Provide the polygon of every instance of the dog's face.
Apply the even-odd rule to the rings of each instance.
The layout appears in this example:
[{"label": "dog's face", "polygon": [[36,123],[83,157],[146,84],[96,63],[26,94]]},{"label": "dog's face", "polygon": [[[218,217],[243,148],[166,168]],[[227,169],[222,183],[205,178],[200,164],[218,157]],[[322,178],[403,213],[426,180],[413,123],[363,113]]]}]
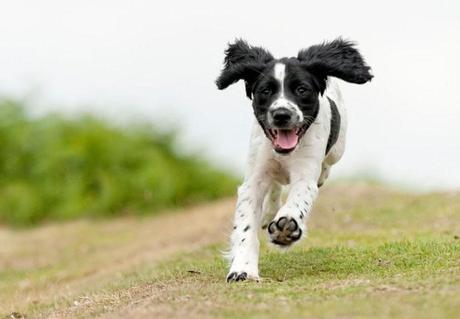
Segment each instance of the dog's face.
[{"label": "dog's face", "polygon": [[319,109],[319,103],[318,99],[320,92],[318,81],[312,74],[300,66],[300,62],[295,58],[278,60],[273,62],[260,74],[252,86],[251,92],[253,99],[254,114],[262,127],[266,135],[271,141],[275,151],[282,154],[287,154],[294,150],[305,132],[315,119]]},{"label": "dog's face", "polygon": [[361,56],[351,43],[338,39],[332,42],[312,47],[306,50],[300,51],[296,58],[285,58],[277,60],[267,51],[261,48],[249,46],[246,42],[239,40],[227,48],[224,69],[216,82],[219,89],[223,89],[241,79],[245,81],[246,94],[252,101],[255,116],[268,138],[271,142],[275,151],[281,154],[288,154],[294,150],[309,127],[314,121],[318,113],[319,107],[319,95],[325,92],[327,76],[335,76],[349,82],[361,84],[371,80],[372,76],[369,72],[370,68],[365,63]]}]

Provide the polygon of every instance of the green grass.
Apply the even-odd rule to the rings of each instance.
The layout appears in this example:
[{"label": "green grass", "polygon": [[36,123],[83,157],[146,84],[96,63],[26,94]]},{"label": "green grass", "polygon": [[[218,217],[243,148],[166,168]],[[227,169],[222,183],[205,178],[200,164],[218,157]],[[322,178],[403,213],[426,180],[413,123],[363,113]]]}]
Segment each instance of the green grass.
[{"label": "green grass", "polygon": [[456,318],[460,304],[458,296],[460,292],[460,242],[453,239],[441,239],[433,240],[398,241],[382,244],[369,244],[353,248],[341,246],[329,247],[300,247],[286,254],[264,250],[261,260],[261,273],[265,279],[260,283],[248,282],[229,285],[223,282],[227,266],[217,257],[218,249],[212,249],[164,264],[155,286],[172,287],[162,292],[173,308],[182,306],[177,302],[185,297],[190,299],[197,305],[211,302],[210,309],[200,308],[204,312],[210,311],[211,316],[222,318],[283,318],[289,316],[323,318],[337,317],[388,318]]},{"label": "green grass", "polygon": [[38,117],[30,117],[27,112],[32,107],[19,101],[0,100],[0,224],[23,225],[35,224],[44,221],[69,219],[79,217],[110,216],[124,214],[143,214],[167,207],[174,207],[213,199],[233,194],[237,184],[237,178],[226,172],[214,167],[201,156],[191,154],[185,155],[177,152],[174,133],[162,132],[144,123],[126,128],[116,127],[104,121],[88,115],[72,118],[54,114]]},{"label": "green grass", "polygon": [[[160,263],[146,264],[118,274],[112,280],[94,285],[81,292],[55,298],[53,302],[39,302],[22,309],[27,313],[41,317],[49,316],[82,318],[103,316],[113,318],[147,317],[170,318],[289,318],[457,318],[460,305],[460,197],[458,193],[416,194],[396,191],[377,185],[338,185],[323,189],[310,222],[309,237],[287,252],[281,252],[268,245],[264,239],[265,233],[261,232],[262,242],[260,264],[261,282],[225,283],[227,266],[221,255],[227,244],[222,241],[185,253],[181,252]],[[34,274],[46,281],[47,276],[55,276],[63,267],[58,264],[51,274]],[[76,277],[82,276],[77,263],[70,268]],[[174,241],[175,235],[166,234],[166,240]],[[10,283],[17,282],[21,275],[10,279]],[[209,220],[193,219],[195,224]]]}]

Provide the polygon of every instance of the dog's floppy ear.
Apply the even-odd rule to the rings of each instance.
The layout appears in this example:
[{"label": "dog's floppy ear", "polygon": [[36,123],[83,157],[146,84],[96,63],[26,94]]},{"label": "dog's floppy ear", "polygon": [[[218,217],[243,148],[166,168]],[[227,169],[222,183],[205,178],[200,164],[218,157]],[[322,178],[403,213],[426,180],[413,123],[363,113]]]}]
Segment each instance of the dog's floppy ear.
[{"label": "dog's floppy ear", "polygon": [[260,73],[265,69],[267,63],[268,63],[274,59],[272,55],[263,48],[250,46],[247,42],[241,39],[237,39],[234,44],[230,44],[225,52],[224,68],[216,81],[217,88],[221,90],[226,88],[230,85],[244,79],[246,88],[246,95],[251,99],[251,90],[252,84]]},{"label": "dog's floppy ear", "polygon": [[322,44],[309,47],[308,49],[302,50],[298,53],[298,59],[306,69],[318,77],[321,94],[323,94],[326,87],[326,82],[327,76],[333,76],[352,83],[363,84],[371,80],[373,76],[370,72],[370,68],[365,62],[358,50],[354,47],[354,43],[339,38],[330,42],[326,42]]}]

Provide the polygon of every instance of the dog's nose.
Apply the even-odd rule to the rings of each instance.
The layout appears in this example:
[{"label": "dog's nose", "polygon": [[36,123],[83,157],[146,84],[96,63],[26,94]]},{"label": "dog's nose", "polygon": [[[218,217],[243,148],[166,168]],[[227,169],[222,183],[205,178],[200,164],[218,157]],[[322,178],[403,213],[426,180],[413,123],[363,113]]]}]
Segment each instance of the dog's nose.
[{"label": "dog's nose", "polygon": [[278,108],[276,109],[271,111],[272,118],[275,125],[280,126],[288,124],[291,120],[292,116],[291,111],[286,108]]}]

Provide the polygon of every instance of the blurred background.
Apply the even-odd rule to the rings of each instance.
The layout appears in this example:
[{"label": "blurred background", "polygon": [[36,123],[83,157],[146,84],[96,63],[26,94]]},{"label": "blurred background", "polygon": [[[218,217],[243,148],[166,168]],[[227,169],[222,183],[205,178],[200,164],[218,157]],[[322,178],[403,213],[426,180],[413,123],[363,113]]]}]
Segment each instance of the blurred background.
[{"label": "blurred background", "polygon": [[228,43],[240,36],[254,45],[267,47],[276,57],[295,56],[299,49],[341,36],[355,41],[376,76],[371,83],[361,86],[341,83],[349,114],[349,132],[345,157],[333,168],[332,179],[370,178],[421,191],[452,190],[460,188],[460,133],[458,129],[460,106],[458,75],[460,71],[460,5],[455,1],[387,1],[378,3],[366,1],[290,1],[285,3],[261,1],[104,1],[61,1],[43,0],[38,2],[16,1],[3,4],[0,13],[0,223],[25,224],[51,219],[88,215],[107,215],[142,212],[148,209],[181,205],[233,194],[244,167],[252,121],[252,110],[241,82],[222,92],[216,89],[214,82],[222,67],[223,53]]}]

